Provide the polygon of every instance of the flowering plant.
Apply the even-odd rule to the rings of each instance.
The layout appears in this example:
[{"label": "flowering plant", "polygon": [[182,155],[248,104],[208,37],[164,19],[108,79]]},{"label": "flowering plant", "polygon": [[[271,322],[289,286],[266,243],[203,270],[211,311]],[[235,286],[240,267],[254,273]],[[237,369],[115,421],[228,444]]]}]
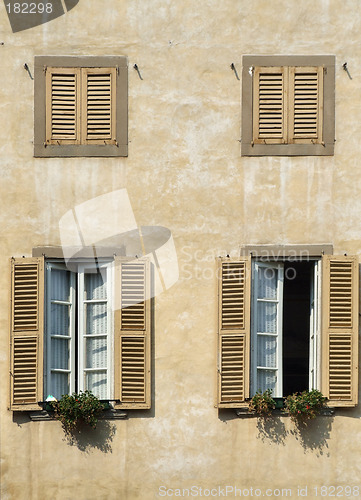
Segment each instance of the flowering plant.
[{"label": "flowering plant", "polygon": [[55,411],[55,416],[62,424],[65,432],[69,433],[74,431],[78,427],[80,423],[84,423],[95,429],[96,427],[98,418],[105,406],[100,402],[98,398],[89,391],[80,392],[79,394],[75,393],[71,395],[63,395],[59,401],[50,401],[49,403]]},{"label": "flowering plant", "polygon": [[253,397],[249,402],[249,411],[254,411],[258,416],[262,416],[267,417],[271,415],[272,411],[275,407],[276,404],[274,400],[271,395],[273,390],[268,389],[262,393],[258,390]]},{"label": "flowering plant", "polygon": [[316,417],[325,406],[326,399],[320,391],[314,389],[310,391],[304,391],[300,393],[295,393],[286,397],[285,400],[285,410],[290,414],[291,418],[294,422],[303,422]]}]

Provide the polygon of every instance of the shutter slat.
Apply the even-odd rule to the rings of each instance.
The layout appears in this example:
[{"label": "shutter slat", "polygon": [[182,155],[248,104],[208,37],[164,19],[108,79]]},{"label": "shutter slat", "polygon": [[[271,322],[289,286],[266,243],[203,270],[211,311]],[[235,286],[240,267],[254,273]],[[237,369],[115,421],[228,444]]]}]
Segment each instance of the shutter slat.
[{"label": "shutter slat", "polygon": [[121,384],[121,400],[124,402],[145,402],[145,380],[146,376],[145,355],[145,341],[144,337],[137,337],[123,336],[121,339],[121,369],[122,373]]},{"label": "shutter slat", "polygon": [[323,391],[333,406],[353,406],[357,405],[358,390],[357,386],[358,380],[357,372],[358,346],[358,318],[357,314],[358,296],[358,263],[356,257],[345,257],[323,256],[323,316],[322,321],[323,329],[322,333],[323,349],[323,364],[326,368],[323,373]]},{"label": "shutter slat", "polygon": [[77,101],[76,97],[77,89],[77,76],[75,73],[72,75],[65,75],[53,73],[51,75],[51,140],[61,140],[66,139],[75,141],[77,138]]},{"label": "shutter slat", "polygon": [[42,400],[43,332],[44,270],[44,258],[30,258],[28,259],[12,259],[12,297],[11,320],[11,398],[10,407],[14,410],[20,410],[39,409],[38,402]]},{"label": "shutter slat", "polygon": [[88,141],[95,140],[102,140],[107,141],[111,140],[114,134],[113,127],[113,114],[115,111],[114,102],[112,106],[112,100],[114,93],[114,83],[113,79],[114,71],[110,70],[102,70],[105,72],[86,72],[86,138]]},{"label": "shutter slat", "polygon": [[134,330],[144,330],[145,326],[145,263],[140,262],[136,267],[133,263],[123,263],[122,266],[121,289],[121,327],[124,331],[125,329]]},{"label": "shutter slat", "polygon": [[243,406],[249,394],[249,381],[250,319],[250,261],[247,257],[236,261],[226,260],[220,262],[219,271],[219,314],[218,353],[219,357],[218,372],[218,407],[236,407]]},{"label": "shutter slat", "polygon": [[[289,112],[290,116],[289,123],[289,141],[295,143],[300,142],[318,143],[322,142],[322,110],[323,88],[323,69],[318,67],[310,68],[312,67],[291,67],[289,71],[290,75],[289,82],[290,86],[289,99]],[[304,117],[307,113],[307,119]]]},{"label": "shutter slat", "polygon": [[119,408],[132,409],[148,409],[151,405],[151,371],[150,367],[151,363],[150,355],[151,347],[151,318],[149,262],[141,259],[134,261],[116,257],[116,281],[120,296],[116,300],[119,304],[115,316],[115,350],[119,352],[119,357],[115,354],[115,398],[120,401]]},{"label": "shutter slat", "polygon": [[281,143],[285,141],[286,120],[285,109],[286,81],[284,68],[264,68],[255,68],[254,79],[254,90],[253,141],[256,143]]}]

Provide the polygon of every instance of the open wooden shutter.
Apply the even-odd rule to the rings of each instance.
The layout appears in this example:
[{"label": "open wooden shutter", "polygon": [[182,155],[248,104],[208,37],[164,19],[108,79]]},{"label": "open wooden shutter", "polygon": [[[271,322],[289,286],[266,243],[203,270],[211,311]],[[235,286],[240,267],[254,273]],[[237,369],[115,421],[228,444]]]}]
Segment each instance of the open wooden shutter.
[{"label": "open wooden shutter", "polygon": [[115,258],[116,288],[115,335],[115,399],[121,402],[116,406],[125,409],[149,409],[151,405],[151,315],[150,282],[150,263],[145,260],[125,260],[121,258]]},{"label": "open wooden shutter", "polygon": [[288,143],[295,143],[306,144],[311,143],[318,144],[322,143],[322,131],[323,125],[322,121],[323,111],[323,67],[289,67],[289,98]]},{"label": "open wooden shutter", "polygon": [[11,386],[10,409],[15,410],[36,410],[40,408],[39,403],[43,401],[43,346],[44,324],[43,312],[44,296],[44,258],[20,258],[11,260],[11,282],[12,286],[11,299],[11,336],[10,340],[11,366],[10,370]]},{"label": "open wooden shutter", "polygon": [[281,144],[286,142],[287,126],[287,114],[286,110],[287,102],[287,87],[288,75],[287,68],[281,67],[256,67],[254,70],[253,85],[253,142],[264,144]]},{"label": "open wooden shutter", "polygon": [[82,143],[87,144],[116,144],[116,68],[82,68]]},{"label": "open wooden shutter", "polygon": [[48,67],[46,70],[46,144],[80,144],[80,68],[56,68]]},{"label": "open wooden shutter", "polygon": [[358,394],[358,268],[358,257],[323,256],[322,261],[322,392],[329,400],[330,406],[357,406]]},{"label": "open wooden shutter", "polygon": [[245,399],[249,397],[250,319],[250,276],[251,270],[250,258],[246,257],[238,260],[223,259],[219,260],[218,276],[219,286],[218,296],[219,304],[218,349],[218,365],[217,369],[218,383],[218,394],[217,403],[219,408],[234,407],[240,407],[245,405]]}]

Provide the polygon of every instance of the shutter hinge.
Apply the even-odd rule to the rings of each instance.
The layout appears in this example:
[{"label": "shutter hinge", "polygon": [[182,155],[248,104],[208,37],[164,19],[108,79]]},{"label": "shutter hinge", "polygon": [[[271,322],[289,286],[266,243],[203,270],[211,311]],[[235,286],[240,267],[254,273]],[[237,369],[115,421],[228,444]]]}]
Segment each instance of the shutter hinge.
[{"label": "shutter hinge", "polygon": [[45,64],[43,68],[44,73],[46,73],[47,70],[47,66]]},{"label": "shutter hinge", "polygon": [[327,67],[323,66],[323,73],[326,74],[327,74]]},{"label": "shutter hinge", "polygon": [[116,67],[117,76],[118,74],[119,76],[119,70],[120,72],[118,64]]},{"label": "shutter hinge", "polygon": [[250,76],[253,76],[254,72],[254,66],[253,66],[249,67],[249,68],[248,72]]}]

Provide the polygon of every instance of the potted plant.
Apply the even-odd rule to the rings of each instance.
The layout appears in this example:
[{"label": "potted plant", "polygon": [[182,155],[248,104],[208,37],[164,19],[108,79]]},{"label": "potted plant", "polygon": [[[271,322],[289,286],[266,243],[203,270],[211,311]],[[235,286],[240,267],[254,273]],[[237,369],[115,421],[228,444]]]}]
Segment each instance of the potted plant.
[{"label": "potted plant", "polygon": [[256,393],[249,402],[249,411],[254,411],[258,416],[269,417],[276,406],[276,401],[271,397],[272,391],[271,389],[268,389],[263,392],[257,391]]},{"label": "potted plant", "polygon": [[285,409],[290,415],[292,420],[297,423],[303,423],[316,417],[321,411],[325,407],[326,399],[320,391],[314,389],[310,391],[306,390],[300,393],[295,393],[286,397],[285,400]]},{"label": "potted plant", "polygon": [[63,427],[66,433],[70,433],[76,430],[80,424],[84,424],[88,425],[92,428],[96,428],[98,418],[104,409],[105,408],[98,398],[89,391],[80,391],[80,394],[74,393],[71,395],[63,395],[60,400],[56,401],[52,400],[48,402],[55,411],[55,418],[61,421]]}]

